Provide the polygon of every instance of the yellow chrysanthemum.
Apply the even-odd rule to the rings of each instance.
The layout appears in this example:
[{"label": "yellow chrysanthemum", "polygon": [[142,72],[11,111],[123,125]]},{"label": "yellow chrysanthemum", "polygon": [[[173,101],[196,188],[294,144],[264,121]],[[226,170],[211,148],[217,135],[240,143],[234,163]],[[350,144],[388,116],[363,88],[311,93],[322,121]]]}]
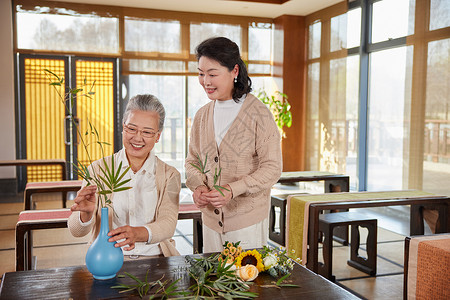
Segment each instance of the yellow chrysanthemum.
[{"label": "yellow chrysanthemum", "polygon": [[234,245],[230,242],[228,242],[226,246],[228,248],[230,248]]},{"label": "yellow chrysanthemum", "polygon": [[228,256],[230,254],[230,250],[228,249],[224,249],[222,253],[224,256]]},{"label": "yellow chrysanthemum", "polygon": [[245,252],[242,252],[238,257],[235,264],[237,268],[244,266],[248,264],[251,264],[256,266],[259,272],[265,271],[264,270],[264,265],[262,261],[260,253],[256,250],[255,249],[253,250],[249,250]]},{"label": "yellow chrysanthemum", "polygon": [[229,248],[231,256],[232,255],[234,255],[236,253],[237,249],[233,246]]}]

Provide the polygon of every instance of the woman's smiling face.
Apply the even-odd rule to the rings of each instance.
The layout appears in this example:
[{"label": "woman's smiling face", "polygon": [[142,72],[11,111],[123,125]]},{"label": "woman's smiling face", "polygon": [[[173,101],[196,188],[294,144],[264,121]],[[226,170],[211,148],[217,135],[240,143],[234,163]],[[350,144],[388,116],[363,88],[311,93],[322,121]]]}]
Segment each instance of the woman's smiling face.
[{"label": "woman's smiling face", "polygon": [[234,79],[238,74],[238,66],[236,65],[233,70],[229,71],[228,68],[223,66],[217,61],[204,56],[201,56],[198,63],[199,77],[199,83],[201,84],[210,100],[228,100],[232,99],[232,97],[234,86]]},{"label": "woman's smiling face", "polygon": [[145,160],[156,143],[159,139],[161,133],[159,131],[159,117],[158,112],[150,111],[133,110],[135,111],[131,111],[127,119],[124,123],[123,138],[123,143],[128,157],[131,161],[135,159],[140,160]]}]

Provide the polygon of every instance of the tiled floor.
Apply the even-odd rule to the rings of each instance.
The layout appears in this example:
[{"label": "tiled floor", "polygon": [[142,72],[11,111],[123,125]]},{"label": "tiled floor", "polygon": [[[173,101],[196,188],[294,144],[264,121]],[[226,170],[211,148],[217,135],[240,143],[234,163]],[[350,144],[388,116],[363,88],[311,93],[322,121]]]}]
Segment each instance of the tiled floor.
[{"label": "tiled floor", "polygon": [[[350,254],[349,247],[335,243],[333,250],[333,273],[336,277],[338,284],[350,290],[360,297],[370,299],[401,299],[403,283],[403,250],[404,238],[407,233],[409,221],[407,211],[401,209],[392,216],[390,211],[385,211],[381,209],[374,209],[365,211],[377,217],[379,226],[378,233],[378,251],[377,264],[378,272],[376,277],[371,277],[347,265],[347,260]],[[37,269],[84,264],[84,257],[88,247],[87,242],[88,238],[73,238],[66,228],[35,231],[33,253],[37,259]],[[19,212],[23,209],[22,197],[8,199],[10,203],[0,204],[0,274],[15,271],[15,226]],[[193,237],[192,220],[179,220],[174,238],[178,249],[182,255],[191,254]],[[42,194],[36,203],[36,209],[57,208],[61,207],[59,195]],[[189,193],[182,193],[181,201],[186,202],[190,201]],[[277,245],[270,241],[272,247]],[[366,243],[362,242],[363,250]],[[290,188],[294,190],[299,187]],[[69,200],[68,205],[72,205]]]}]

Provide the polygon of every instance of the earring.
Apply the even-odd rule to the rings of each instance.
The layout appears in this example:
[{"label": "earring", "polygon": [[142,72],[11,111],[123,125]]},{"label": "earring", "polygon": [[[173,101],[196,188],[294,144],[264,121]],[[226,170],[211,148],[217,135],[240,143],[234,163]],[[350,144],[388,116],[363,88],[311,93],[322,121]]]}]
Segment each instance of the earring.
[{"label": "earring", "polygon": [[237,83],[237,77],[234,78],[234,83]]}]

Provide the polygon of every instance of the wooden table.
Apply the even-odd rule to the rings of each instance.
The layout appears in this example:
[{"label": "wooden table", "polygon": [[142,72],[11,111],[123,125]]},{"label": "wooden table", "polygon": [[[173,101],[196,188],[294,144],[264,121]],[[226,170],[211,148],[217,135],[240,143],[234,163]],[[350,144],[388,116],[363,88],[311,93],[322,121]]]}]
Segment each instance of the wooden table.
[{"label": "wooden table", "polygon": [[[298,172],[283,172],[278,182],[282,184],[313,181],[324,181],[324,193],[337,192],[349,192],[349,176],[347,175],[336,174],[328,172],[312,171],[300,171]],[[271,196],[271,206],[269,216],[269,238],[273,241],[282,246],[286,246],[286,199],[288,195],[275,195]],[[348,226],[343,226],[335,229],[334,239],[343,244],[348,245]],[[277,206],[280,211],[280,215],[278,227],[279,227],[279,232],[275,230],[276,215],[275,210]]]},{"label": "wooden table", "polygon": [[[5,273],[1,282],[0,299],[108,299],[129,298],[140,299],[136,296],[132,296],[128,293],[119,294],[118,290],[110,288],[118,283],[130,284],[134,282],[128,278],[116,278],[104,281],[94,280],[92,276],[87,270],[86,266],[69,267]],[[299,285],[299,288],[264,288],[260,285],[273,284],[274,279],[266,274],[262,274],[255,280],[255,284],[251,286],[251,291],[259,293],[259,299],[360,299],[347,291],[325,279],[321,276],[313,273],[302,266],[295,264],[291,277],[293,283]],[[150,269],[148,280],[154,281],[160,279],[164,274],[164,279],[170,279],[174,280],[181,278],[177,285],[183,289],[187,289],[192,283],[185,269],[186,265],[184,256],[176,256],[167,258],[155,258],[144,260],[126,261],[118,274],[128,272],[143,280],[148,269]]]},{"label": "wooden table", "polygon": [[[424,235],[424,227],[423,210],[424,208],[437,210],[439,214],[439,220],[436,226],[436,233],[441,233],[450,232],[450,223],[449,219],[450,207],[450,197],[436,195],[398,198],[394,196],[396,192],[400,193],[403,191],[393,191],[391,197],[387,196],[374,199],[370,199],[370,193],[368,193],[367,198],[357,201],[345,201],[345,200],[334,202],[312,202],[309,207],[308,236],[308,242],[309,248],[307,252],[307,267],[314,272],[318,273],[318,249],[319,227],[319,214],[324,210],[337,210],[355,208],[362,208],[407,205],[411,205],[410,215],[410,235]],[[339,197],[338,193],[330,197]],[[339,194],[345,196],[349,195]]]},{"label": "wooden table", "polygon": [[61,166],[62,177],[62,181],[67,179],[66,165],[66,161],[63,159],[49,159],[37,160],[21,159],[18,159],[14,160],[1,160],[0,162],[0,166],[38,166],[49,165],[57,165]]},{"label": "wooden table", "polygon": [[297,172],[283,172],[278,182],[282,184],[291,183],[311,181],[324,181],[324,193],[335,192],[349,192],[349,176],[327,172],[315,171],[299,171]]}]

